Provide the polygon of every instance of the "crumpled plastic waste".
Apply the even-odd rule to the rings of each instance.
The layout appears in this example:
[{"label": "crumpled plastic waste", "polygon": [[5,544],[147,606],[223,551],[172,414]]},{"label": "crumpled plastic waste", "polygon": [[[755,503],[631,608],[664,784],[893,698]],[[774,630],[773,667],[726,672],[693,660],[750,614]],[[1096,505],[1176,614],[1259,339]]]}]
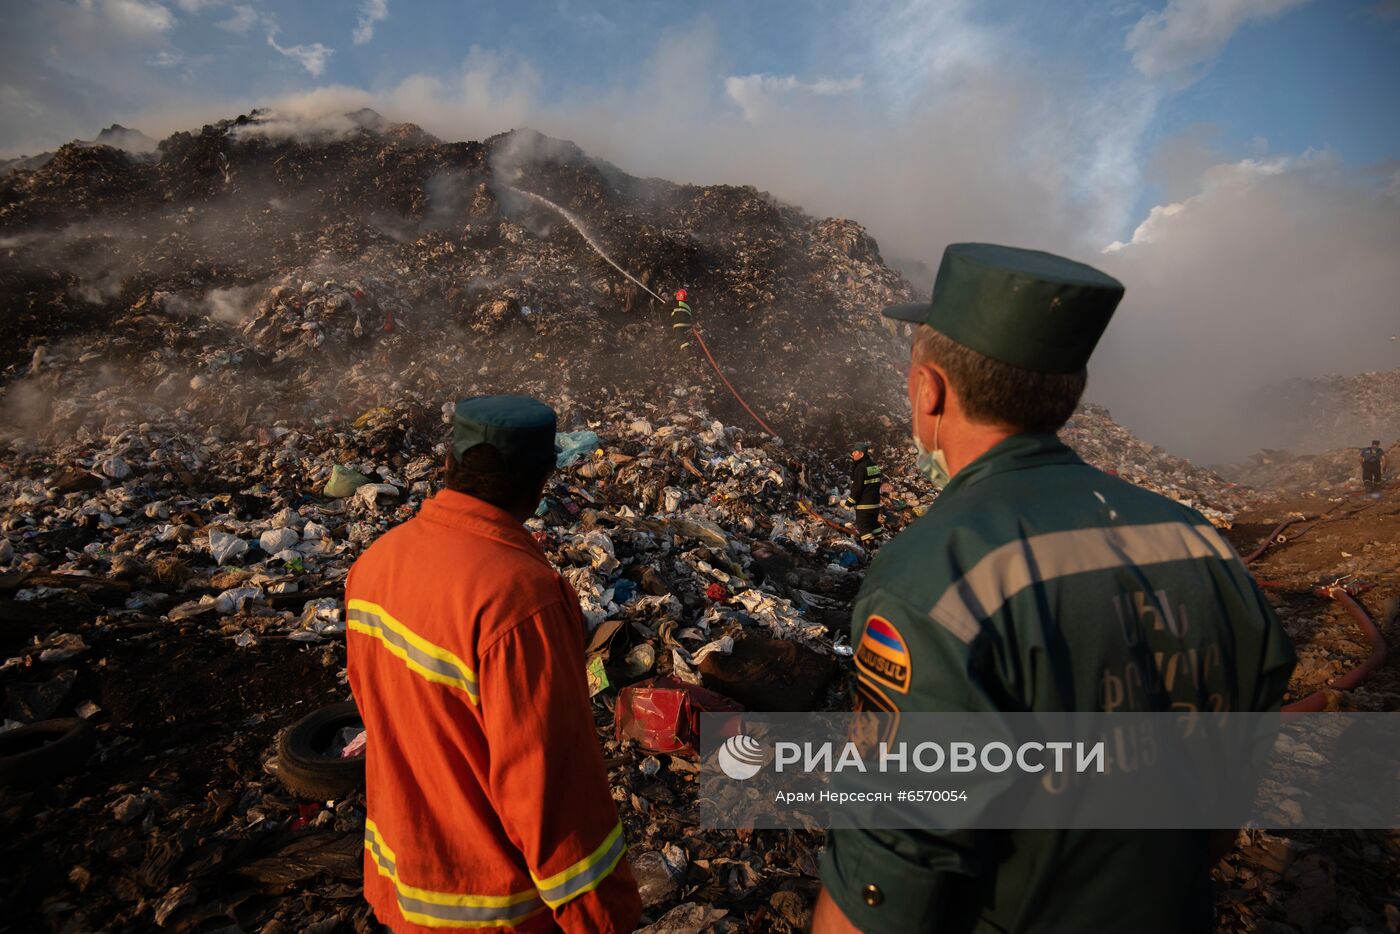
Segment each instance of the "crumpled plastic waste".
[{"label": "crumpled plastic waste", "polygon": [[352,495],[362,486],[371,482],[370,478],[350,468],[337,464],[333,468],[323,490],[323,495],[334,498],[340,498]]},{"label": "crumpled plastic waste", "polygon": [[245,555],[249,549],[248,542],[236,535],[218,530],[210,530],[209,535],[209,550],[211,555],[220,567]]},{"label": "crumpled plastic waste", "polygon": [[561,432],[556,434],[556,466],[560,468],[571,466],[580,460],[587,457],[600,447],[600,438],[595,432],[584,430],[572,432]]},{"label": "crumpled plastic waste", "polygon": [[619,694],[616,711],[616,736],[619,741],[630,739],[647,751],[692,756],[698,753],[700,713],[738,713],[743,709],[739,704],[695,685],[668,678],[655,678],[623,689]]}]

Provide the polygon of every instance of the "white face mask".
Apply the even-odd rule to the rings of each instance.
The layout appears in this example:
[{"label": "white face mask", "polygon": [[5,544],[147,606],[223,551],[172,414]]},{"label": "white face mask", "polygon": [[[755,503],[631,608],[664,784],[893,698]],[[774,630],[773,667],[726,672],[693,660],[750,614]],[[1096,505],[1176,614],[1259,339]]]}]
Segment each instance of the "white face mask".
[{"label": "white face mask", "polygon": [[940,491],[951,481],[951,476],[944,453],[938,446],[939,432],[941,428],[941,413],[935,424],[934,447],[932,451],[925,449],[915,430],[913,434],[917,454],[916,469],[929,480],[935,489]]}]

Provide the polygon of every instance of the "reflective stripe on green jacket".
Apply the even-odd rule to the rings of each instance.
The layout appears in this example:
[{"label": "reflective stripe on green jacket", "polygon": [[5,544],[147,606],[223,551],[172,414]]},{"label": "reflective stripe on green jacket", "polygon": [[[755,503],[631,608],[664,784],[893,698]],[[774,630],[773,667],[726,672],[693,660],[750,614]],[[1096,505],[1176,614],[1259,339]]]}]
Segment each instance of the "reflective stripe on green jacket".
[{"label": "reflective stripe on green jacket", "polygon": [[[956,475],[928,513],[883,548],[870,567],[853,610],[859,708],[889,711],[1116,711],[1277,709],[1295,660],[1291,644],[1271,608],[1230,546],[1198,512],[1087,466],[1053,435],[1024,435],[1008,438]],[[1119,930],[1165,934],[1209,929],[1211,903],[1204,832],[999,831],[944,835],[911,832],[833,831],[823,861],[823,882],[850,920],[866,931],[1070,932]],[[897,665],[865,630],[875,617],[903,643]],[[874,908],[861,895],[868,884],[883,893]]]}]

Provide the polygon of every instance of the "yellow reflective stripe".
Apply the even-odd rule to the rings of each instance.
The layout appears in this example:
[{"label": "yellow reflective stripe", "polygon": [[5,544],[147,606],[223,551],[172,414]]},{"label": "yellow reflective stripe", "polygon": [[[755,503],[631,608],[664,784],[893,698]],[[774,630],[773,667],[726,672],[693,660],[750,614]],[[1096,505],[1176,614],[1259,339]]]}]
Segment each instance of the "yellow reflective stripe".
[{"label": "yellow reflective stripe", "polygon": [[512,927],[546,907],[534,889],[504,896],[488,896],[436,891],[406,885],[398,879],[395,853],[384,840],[372,820],[367,820],[365,827],[365,847],[373,860],[379,873],[394,884],[399,910],[406,919],[420,925],[435,927],[475,928],[505,926]]},{"label": "yellow reflective stripe", "polygon": [[429,681],[457,688],[465,692],[472,703],[479,702],[478,680],[475,673],[454,653],[417,635],[377,604],[358,599],[348,601],[347,625],[349,629],[377,639],[394,655],[404,661],[409,668]]},{"label": "yellow reflective stripe", "polygon": [[531,873],[539,892],[540,896],[549,907],[554,908],[599,886],[614,869],[626,851],[625,841],[622,835],[622,826],[620,820],[603,842],[593,853],[559,873],[542,880]]}]

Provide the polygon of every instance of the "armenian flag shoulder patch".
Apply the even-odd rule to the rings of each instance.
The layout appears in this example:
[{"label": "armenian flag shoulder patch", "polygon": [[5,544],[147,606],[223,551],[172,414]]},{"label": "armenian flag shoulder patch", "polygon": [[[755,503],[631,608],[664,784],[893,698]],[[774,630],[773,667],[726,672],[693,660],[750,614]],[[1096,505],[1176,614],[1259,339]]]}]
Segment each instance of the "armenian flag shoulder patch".
[{"label": "armenian flag shoulder patch", "polygon": [[856,663],[866,677],[906,694],[909,690],[911,675],[910,656],[906,642],[896,628],[887,619],[873,614],[867,620],[861,640],[855,654]]}]

